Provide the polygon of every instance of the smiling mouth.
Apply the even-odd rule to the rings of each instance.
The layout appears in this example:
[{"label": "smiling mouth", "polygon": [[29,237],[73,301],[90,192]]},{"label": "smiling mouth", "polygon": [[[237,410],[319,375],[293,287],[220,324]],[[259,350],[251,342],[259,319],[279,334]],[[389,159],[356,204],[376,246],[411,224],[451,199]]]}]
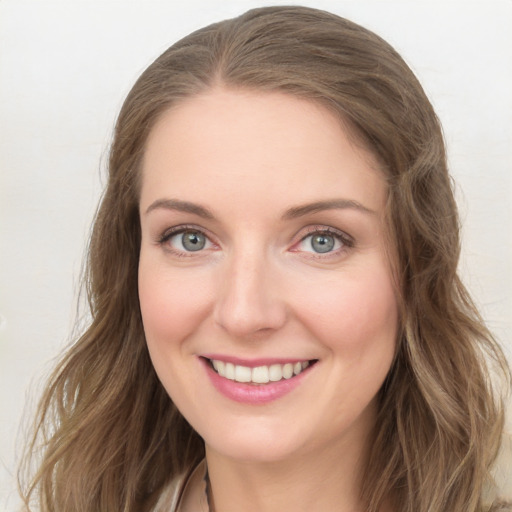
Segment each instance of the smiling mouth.
[{"label": "smiling mouth", "polygon": [[219,376],[235,382],[259,385],[291,379],[301,374],[308,368],[315,364],[319,360],[300,361],[292,363],[264,365],[255,367],[249,367],[219,360],[205,358],[210,366]]}]

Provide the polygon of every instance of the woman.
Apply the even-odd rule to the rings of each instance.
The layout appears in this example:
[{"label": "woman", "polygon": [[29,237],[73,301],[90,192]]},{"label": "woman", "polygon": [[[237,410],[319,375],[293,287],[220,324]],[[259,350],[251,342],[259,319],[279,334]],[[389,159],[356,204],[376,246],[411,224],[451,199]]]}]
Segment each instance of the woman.
[{"label": "woman", "polygon": [[126,99],[118,119],[109,161],[109,182],[96,218],[89,251],[88,286],[93,321],[56,369],[42,401],[33,448],[45,439],[42,463],[25,495],[38,494],[41,510],[225,511],[229,510],[451,511],[507,510],[490,477],[503,432],[503,411],[490,377],[510,378],[501,350],[483,324],[456,273],[459,250],[459,228],[439,122],[418,81],[397,53],[378,36],[335,15],[303,7],[260,8],[198,31],[172,46],[143,73]]}]

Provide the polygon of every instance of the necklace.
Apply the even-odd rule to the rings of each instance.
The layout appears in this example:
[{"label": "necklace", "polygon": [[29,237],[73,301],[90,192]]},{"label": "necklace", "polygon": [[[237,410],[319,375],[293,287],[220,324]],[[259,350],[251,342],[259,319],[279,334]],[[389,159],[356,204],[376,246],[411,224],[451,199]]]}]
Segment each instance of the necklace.
[{"label": "necklace", "polygon": [[208,507],[208,511],[205,512],[215,512],[213,505],[212,507],[211,490],[211,486],[208,471],[208,467],[206,467],[205,476],[204,475],[205,488],[206,500]]}]

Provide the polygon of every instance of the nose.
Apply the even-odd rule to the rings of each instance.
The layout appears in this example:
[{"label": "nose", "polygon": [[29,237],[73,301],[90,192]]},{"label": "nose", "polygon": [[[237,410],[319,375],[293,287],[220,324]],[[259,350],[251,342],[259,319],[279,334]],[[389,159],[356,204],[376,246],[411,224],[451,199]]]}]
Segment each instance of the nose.
[{"label": "nose", "polygon": [[214,313],[216,323],[233,337],[246,339],[270,334],[279,329],[287,322],[287,308],[283,290],[277,272],[263,255],[255,251],[247,251],[243,254],[235,255],[228,259],[218,287]]}]

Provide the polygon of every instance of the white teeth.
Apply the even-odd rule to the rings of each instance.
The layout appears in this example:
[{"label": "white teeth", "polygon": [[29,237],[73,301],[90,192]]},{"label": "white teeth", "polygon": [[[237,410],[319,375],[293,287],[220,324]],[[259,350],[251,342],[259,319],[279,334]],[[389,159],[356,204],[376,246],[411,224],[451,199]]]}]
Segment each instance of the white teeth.
[{"label": "white teeth", "polygon": [[230,380],[234,380],[238,382],[245,383],[265,384],[269,382],[276,382],[285,379],[289,379],[300,373],[309,366],[309,361],[281,364],[273,364],[269,366],[261,366],[252,368],[218,360],[211,360],[212,366],[219,375]]},{"label": "white teeth", "polygon": [[250,368],[243,366],[236,365],[235,368],[235,380],[238,382],[250,382],[252,377]]},{"label": "white teeth", "polygon": [[280,381],[283,377],[282,370],[282,366],[279,364],[274,364],[269,367],[269,380],[275,382]]},{"label": "white teeth", "polygon": [[216,360],[212,360],[212,364],[214,368],[216,371],[224,374],[224,369],[225,363],[222,361]]},{"label": "white teeth", "polygon": [[223,376],[230,380],[234,380],[235,378],[235,366],[231,363],[225,363],[224,375]]},{"label": "white teeth", "polygon": [[269,381],[269,370],[267,366],[259,366],[261,367],[256,367],[252,369],[252,382],[263,384],[268,383]]},{"label": "white teeth", "polygon": [[285,379],[288,379],[292,377],[293,375],[293,364],[289,363],[288,363],[284,365],[283,364],[282,374]]}]

